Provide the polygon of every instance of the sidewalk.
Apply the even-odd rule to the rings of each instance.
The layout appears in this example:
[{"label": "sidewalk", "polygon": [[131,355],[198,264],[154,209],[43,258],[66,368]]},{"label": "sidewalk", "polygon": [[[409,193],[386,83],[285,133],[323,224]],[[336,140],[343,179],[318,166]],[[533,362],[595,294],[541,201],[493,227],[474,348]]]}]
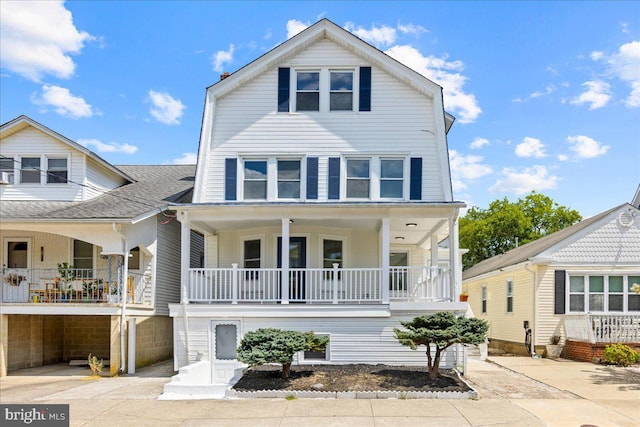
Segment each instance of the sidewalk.
[{"label": "sidewalk", "polygon": [[[594,368],[600,377],[606,375],[595,365],[580,363],[504,357],[493,359],[496,363],[471,360],[466,378],[480,393],[479,400],[391,400],[302,399],[294,400],[277,399],[164,401],[156,400],[172,373],[172,364],[168,362],[143,369],[134,375],[113,378],[87,379],[88,369],[58,365],[21,371],[0,379],[0,403],[70,403],[71,426],[252,426],[342,426],[367,427],[428,425],[439,426],[570,426],[593,425],[600,426],[637,426],[638,383],[627,385],[631,390],[619,390],[620,386],[584,373]],[[536,380],[537,374],[559,381],[554,385],[547,385]],[[581,385],[576,371],[594,382]],[[627,373],[614,369],[613,382]],[[600,398],[606,395],[611,404],[606,405]],[[550,374],[557,366],[561,366],[560,372]]]},{"label": "sidewalk", "polygon": [[640,370],[637,366],[628,368],[599,365],[562,359],[535,359],[524,357],[490,357],[491,361],[516,373],[521,374],[562,391],[572,394],[580,399],[572,402],[568,405],[563,400],[528,400],[518,401],[519,406],[540,418],[550,425],[573,425],[590,424],[599,426],[610,425],[640,425]]}]

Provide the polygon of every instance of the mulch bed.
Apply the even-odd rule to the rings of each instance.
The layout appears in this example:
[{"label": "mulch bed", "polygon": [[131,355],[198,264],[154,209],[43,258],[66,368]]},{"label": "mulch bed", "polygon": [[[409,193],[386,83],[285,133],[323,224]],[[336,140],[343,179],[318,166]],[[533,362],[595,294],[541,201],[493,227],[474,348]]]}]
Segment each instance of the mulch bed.
[{"label": "mulch bed", "polygon": [[331,392],[354,391],[424,391],[447,392],[465,392],[471,390],[464,382],[460,381],[453,371],[440,369],[440,378],[430,381],[426,367],[405,367],[382,365],[349,364],[351,365],[292,365],[290,378],[284,379],[280,378],[281,369],[279,365],[266,365],[248,369],[232,389],[239,391],[281,390],[302,391],[327,391]]}]

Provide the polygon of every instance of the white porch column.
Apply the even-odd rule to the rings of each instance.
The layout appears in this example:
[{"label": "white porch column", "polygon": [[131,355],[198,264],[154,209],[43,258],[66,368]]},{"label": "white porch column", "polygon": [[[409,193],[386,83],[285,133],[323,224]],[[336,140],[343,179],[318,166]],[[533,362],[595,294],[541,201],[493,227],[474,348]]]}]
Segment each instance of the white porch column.
[{"label": "white porch column", "polygon": [[462,272],[459,260],[459,248],[458,225],[457,217],[449,219],[449,251],[450,279],[451,295],[452,301],[459,301],[459,296],[461,289]]},{"label": "white porch column", "polygon": [[430,242],[431,244],[430,248],[431,254],[430,262],[432,268],[432,272],[434,272],[433,268],[438,267],[439,263],[438,242],[438,237],[436,233],[434,232],[431,236]]},{"label": "white porch column", "polygon": [[181,304],[189,304],[188,295],[188,290],[189,274],[190,262],[191,230],[190,223],[187,212],[182,211],[178,217],[181,224]]},{"label": "white porch column", "polygon": [[290,234],[290,218],[282,218],[282,224],[281,264],[282,271],[281,278],[281,304],[289,304],[289,256]]},{"label": "white porch column", "polygon": [[380,250],[380,265],[382,269],[382,274],[381,283],[382,289],[381,291],[382,303],[385,304],[389,303],[389,283],[390,239],[390,218],[383,218],[379,232]]}]

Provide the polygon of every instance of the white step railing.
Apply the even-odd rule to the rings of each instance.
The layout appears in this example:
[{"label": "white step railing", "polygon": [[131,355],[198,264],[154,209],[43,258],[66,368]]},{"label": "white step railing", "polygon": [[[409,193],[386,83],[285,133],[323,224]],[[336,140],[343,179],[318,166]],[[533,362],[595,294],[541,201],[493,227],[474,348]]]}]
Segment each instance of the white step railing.
[{"label": "white step railing", "polygon": [[[283,270],[279,268],[240,268],[236,266],[229,268],[206,268],[190,269],[188,279],[188,302],[201,303],[221,302],[238,303],[277,303],[285,300],[289,302],[324,303],[381,303],[383,299],[383,268],[338,268],[337,264],[332,268],[318,268],[288,269],[288,286],[283,290],[282,281]],[[448,270],[444,268],[418,267],[392,267],[389,271],[390,300],[399,301],[439,301],[452,300]],[[288,290],[288,296],[283,297],[283,292]]]},{"label": "white step railing", "polygon": [[581,315],[565,315],[564,320],[565,334],[567,339],[597,343],[614,343],[618,342],[627,343],[636,343],[640,342],[640,314],[585,314]]}]

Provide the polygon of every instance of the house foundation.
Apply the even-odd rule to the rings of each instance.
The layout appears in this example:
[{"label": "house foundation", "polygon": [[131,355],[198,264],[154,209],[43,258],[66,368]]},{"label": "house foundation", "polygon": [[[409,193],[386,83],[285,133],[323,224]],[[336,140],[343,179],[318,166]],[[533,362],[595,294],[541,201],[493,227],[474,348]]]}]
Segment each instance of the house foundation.
[{"label": "house foundation", "polygon": [[[571,340],[567,340],[562,353],[562,357],[578,361],[591,362],[598,362],[603,356],[606,347],[612,343],[594,343],[583,341]],[[640,343],[624,343],[636,351],[640,351]]]}]

